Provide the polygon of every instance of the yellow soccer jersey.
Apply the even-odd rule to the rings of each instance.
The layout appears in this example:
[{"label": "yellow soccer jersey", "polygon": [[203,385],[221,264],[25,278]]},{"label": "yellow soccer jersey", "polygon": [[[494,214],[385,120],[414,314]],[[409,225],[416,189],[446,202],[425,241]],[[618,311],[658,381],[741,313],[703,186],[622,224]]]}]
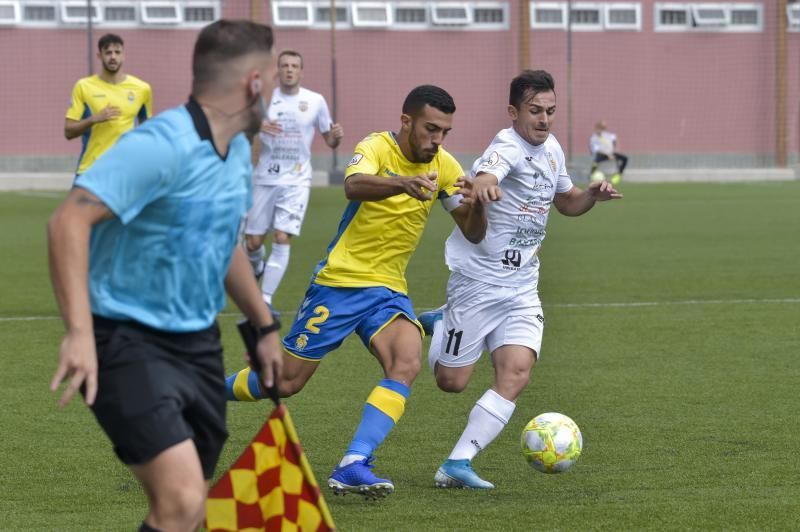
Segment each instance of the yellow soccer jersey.
[{"label": "yellow soccer jersey", "polygon": [[355,174],[363,174],[387,177],[396,176],[413,176],[437,171],[439,191],[429,201],[420,201],[406,194],[400,194],[378,201],[350,202],[341,220],[337,234],[328,249],[328,255],[317,267],[315,283],[335,287],[361,287],[384,286],[401,293],[407,293],[405,270],[412,254],[417,246],[436,198],[445,199],[457,193],[456,180],[465,173],[453,156],[441,148],[430,163],[411,163],[405,158],[391,131],[371,134],[357,145],[354,156],[346,168],[346,178]]},{"label": "yellow soccer jersey", "polygon": [[107,121],[95,124],[82,136],[83,146],[78,165],[77,174],[82,174],[124,133],[134,127],[135,123],[140,123],[152,116],[152,93],[150,85],[128,73],[125,80],[117,84],[109,84],[96,75],[80,79],[74,86],[70,106],[66,114],[66,118],[78,121],[99,113],[110,104],[120,109],[120,115]]}]

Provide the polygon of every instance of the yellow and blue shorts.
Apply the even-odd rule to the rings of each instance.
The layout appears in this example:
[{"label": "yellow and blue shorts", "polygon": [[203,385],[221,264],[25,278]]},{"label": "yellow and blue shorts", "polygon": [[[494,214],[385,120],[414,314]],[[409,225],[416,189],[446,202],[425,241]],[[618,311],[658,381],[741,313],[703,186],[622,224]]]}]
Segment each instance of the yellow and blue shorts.
[{"label": "yellow and blue shorts", "polygon": [[365,346],[369,349],[373,337],[398,316],[404,316],[417,326],[423,336],[422,328],[417,319],[410,300],[407,295],[382,287],[350,288],[329,287],[312,283],[307,291],[304,299],[298,311],[290,331],[283,339],[283,345],[286,351],[302,359],[319,361],[329,352],[339,347],[347,336],[354,332],[358,334]]}]

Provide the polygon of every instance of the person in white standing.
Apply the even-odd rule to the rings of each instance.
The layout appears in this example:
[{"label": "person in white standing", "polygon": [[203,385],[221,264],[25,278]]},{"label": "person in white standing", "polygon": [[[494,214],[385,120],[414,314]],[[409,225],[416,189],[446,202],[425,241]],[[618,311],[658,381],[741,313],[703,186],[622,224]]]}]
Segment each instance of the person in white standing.
[{"label": "person in white standing", "polygon": [[628,162],[628,157],[617,151],[618,138],[616,134],[607,130],[605,121],[601,120],[596,123],[594,133],[590,136],[589,146],[592,157],[592,166],[590,172],[590,178],[593,180],[601,180],[606,178],[602,171],[598,172],[602,163],[606,161],[611,161],[616,171],[611,172],[610,180],[613,185],[617,185],[620,181]]},{"label": "person in white standing", "polygon": [[[283,50],[278,59],[279,86],[275,88],[262,129],[253,141],[254,191],[253,205],[248,213],[245,231],[245,243],[247,254],[256,277],[261,279],[262,298],[270,305],[289,263],[291,237],[299,235],[308,204],[312,177],[311,146],[317,128],[330,148],[337,148],[343,136],[342,126],[332,121],[326,101],[322,95],[302,87],[303,61],[301,54],[292,50]],[[264,238],[272,231],[273,239],[269,257],[265,260]]]},{"label": "person in white standing", "polygon": [[488,211],[488,226],[485,238],[477,244],[470,243],[457,231],[453,231],[446,243],[445,258],[451,273],[447,288],[447,302],[442,308],[420,315],[420,321],[432,337],[429,353],[429,362],[440,390],[457,393],[465,390],[483,350],[490,351],[495,371],[495,384],[479,398],[469,414],[467,425],[448,458],[435,473],[436,487],[493,489],[493,484],[480,478],[471,467],[472,459],[497,437],[511,418],[517,399],[529,381],[531,371],[540,353],[544,319],[538,292],[539,261],[537,255],[545,236],[545,230],[551,204],[563,215],[576,216],[586,213],[595,203],[623,197],[606,181],[593,182],[584,190],[574,186],[567,172],[564,154],[557,140],[550,132],[557,111],[553,77],[545,71],[526,70],[511,81],[508,111],[513,126],[500,131],[472,168],[473,194],[464,202],[481,201]]}]

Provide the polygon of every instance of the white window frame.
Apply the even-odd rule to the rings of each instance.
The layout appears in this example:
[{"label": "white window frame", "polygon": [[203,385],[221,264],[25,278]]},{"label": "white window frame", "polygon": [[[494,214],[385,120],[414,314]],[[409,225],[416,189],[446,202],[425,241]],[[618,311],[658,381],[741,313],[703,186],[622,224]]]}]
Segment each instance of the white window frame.
[{"label": "white window frame", "polygon": [[0,19],[0,26],[15,25],[20,24],[22,15],[22,11],[20,6],[19,1],[5,1],[0,1],[0,6],[12,8],[13,16],[10,18]]},{"label": "white window frame", "polygon": [[[308,27],[312,25],[314,13],[311,2],[305,1],[284,1],[274,0],[271,2],[272,14],[272,21],[275,26],[286,27]],[[279,14],[279,7],[292,7],[305,8],[307,12],[307,20],[281,20]]]},{"label": "white window frame", "polygon": [[[431,4],[430,13],[430,21],[433,26],[440,27],[458,27],[469,26],[472,22],[472,13],[468,4],[464,2],[435,2]],[[446,9],[463,9],[465,14],[464,19],[440,19],[437,15],[437,11],[439,8]]]},{"label": "white window frame", "polygon": [[800,32],[800,3],[794,3],[790,4],[787,4],[786,8],[787,24],[787,30],[794,32]]},{"label": "white window frame", "polygon": [[[116,0],[114,1],[102,2],[103,16],[103,26],[124,27],[131,27],[139,24],[140,11],[138,7],[138,4],[132,1],[121,1]],[[133,20],[109,20],[106,16],[106,9],[110,7],[121,7],[133,9],[134,16]]]},{"label": "white window frame", "polygon": [[[568,21],[567,6],[565,2],[530,2],[529,14],[530,16],[530,27],[533,29],[559,29],[566,30]],[[536,20],[536,14],[538,10],[557,11],[561,11],[562,23],[541,23]]]},{"label": "white window frame", "polygon": [[[374,28],[382,28],[391,27],[393,20],[393,13],[392,6],[387,2],[363,1],[358,1],[350,3],[350,15],[353,27]],[[379,9],[385,12],[386,17],[385,21],[361,20],[359,13],[359,8],[370,9]]]},{"label": "white window frame", "polygon": [[[605,18],[604,25],[607,30],[624,30],[641,31],[642,27],[641,3],[618,3],[614,2],[605,4],[604,16]],[[615,23],[611,22],[611,12],[616,10],[623,11],[634,11],[636,20],[633,24],[619,23]]]},{"label": "white window frame", "polygon": [[[682,2],[656,2],[654,6],[654,32],[684,32],[688,31],[701,32],[711,32],[754,33],[763,31],[764,21],[764,11],[763,2],[737,3]],[[661,14],[664,10],[675,11],[682,11],[687,13],[687,23],[683,25],[660,24]],[[737,11],[746,11],[757,12],[757,24],[732,24],[732,14]],[[699,11],[704,9],[712,9],[721,11],[723,16],[715,18],[704,18],[699,15]]]},{"label": "white window frame", "polygon": [[[312,14],[313,21],[312,26],[318,29],[330,29],[331,25],[330,20],[321,20],[317,18],[317,10],[320,8],[330,9],[330,2],[327,0],[319,0],[312,5],[313,16]],[[348,5],[342,2],[337,2],[336,7],[337,12],[340,10],[344,11],[346,20],[341,22],[337,21],[335,23],[336,29],[346,29],[351,27],[351,12],[348,8]],[[335,17],[335,14],[331,15]]]},{"label": "white window frame", "polygon": [[[759,32],[763,31],[764,15],[763,8],[763,4],[757,3],[748,4],[732,3],[728,4],[729,18],[729,23],[726,29],[727,31],[736,32]],[[757,20],[756,24],[733,24],[733,13],[736,11],[755,11],[757,14]]]},{"label": "white window frame", "polygon": [[[182,7],[178,2],[162,0],[144,0],[141,2],[140,15],[140,20],[142,24],[149,25],[177,25],[182,23]],[[176,16],[171,18],[153,17],[147,14],[147,7],[159,8],[162,7],[173,7]]]},{"label": "white window frame", "polygon": [[571,20],[571,13],[569,13],[568,21],[569,21],[571,31],[575,32],[592,31],[603,31],[604,27],[604,6],[602,3],[590,2],[572,2],[571,7],[573,11],[585,10],[588,11],[596,11],[598,15],[598,22],[594,24],[574,24]]},{"label": "white window frame", "polygon": [[[507,2],[490,2],[477,2],[472,5],[472,29],[481,30],[496,30],[509,28],[509,7]],[[477,22],[474,15],[475,9],[501,9],[503,18],[502,22]]]},{"label": "white window frame", "polygon": [[[659,32],[682,32],[692,30],[692,15],[689,3],[656,3],[653,10],[654,16],[654,31]],[[682,11],[686,13],[686,23],[682,25],[662,24],[660,20],[660,15],[662,11]]]},{"label": "white window frame", "polygon": [[[82,0],[67,0],[60,3],[60,10],[61,20],[66,24],[86,24],[86,18],[82,17],[78,18],[72,16],[68,14],[68,7],[76,7],[87,8],[87,2]],[[103,20],[103,13],[102,4],[93,1],[92,6],[95,14],[92,18],[92,24],[100,24]]]},{"label": "white window frame", "polygon": [[[181,17],[183,21],[182,25],[188,27],[202,27],[211,23],[221,18],[221,7],[219,1],[211,0],[186,0],[180,5]],[[213,11],[213,19],[209,21],[192,21],[186,20],[185,13],[186,8],[211,8]]]},{"label": "white window frame", "polygon": [[[59,24],[59,5],[53,0],[38,0],[34,1],[29,1],[20,4],[20,18],[21,24],[34,27],[51,27]],[[24,11],[26,7],[52,7],[54,10],[54,18],[51,20],[28,20],[24,18]]]},{"label": "white window frame", "polygon": [[[429,4],[422,2],[395,2],[392,7],[393,11],[393,19],[394,21],[392,29],[405,30],[415,30],[428,28],[431,24],[431,13],[428,8]],[[425,13],[425,22],[411,22],[399,21],[396,14],[397,10],[402,8],[415,9],[422,9]]]},{"label": "white window frame", "polygon": [[[728,27],[730,22],[730,13],[726,4],[712,3],[693,3],[690,5],[691,17],[693,22],[693,26],[697,28],[710,29],[724,29]],[[700,10],[719,10],[722,14],[721,18],[704,18],[700,16]]]}]

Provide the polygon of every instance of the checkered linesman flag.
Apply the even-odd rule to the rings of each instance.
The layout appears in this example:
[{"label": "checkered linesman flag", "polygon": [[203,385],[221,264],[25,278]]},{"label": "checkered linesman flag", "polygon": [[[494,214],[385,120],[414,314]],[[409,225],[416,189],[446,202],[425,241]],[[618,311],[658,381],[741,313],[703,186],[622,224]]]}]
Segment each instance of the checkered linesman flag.
[{"label": "checkered linesman flag", "polygon": [[[233,531],[332,531],[336,528],[301,445],[287,408],[277,399],[277,393],[271,393],[277,405],[268,419],[238,459],[210,490],[207,503],[206,527],[210,532]],[[240,330],[250,353],[255,352],[255,335],[243,329],[249,326],[240,324]]]}]

